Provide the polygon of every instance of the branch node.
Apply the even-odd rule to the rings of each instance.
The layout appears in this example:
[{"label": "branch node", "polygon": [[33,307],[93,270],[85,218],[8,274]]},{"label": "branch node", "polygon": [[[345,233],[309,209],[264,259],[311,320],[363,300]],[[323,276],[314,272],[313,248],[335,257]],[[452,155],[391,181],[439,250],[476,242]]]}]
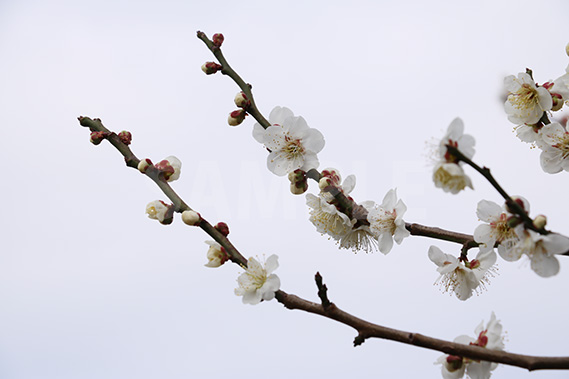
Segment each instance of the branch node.
[{"label": "branch node", "polygon": [[315,275],[315,279],[318,290],[318,295],[321,300],[322,305],[325,311],[326,310],[327,310],[331,304],[327,296],[327,286],[323,283],[323,279],[319,272],[318,271]]},{"label": "branch node", "polygon": [[353,343],[355,348],[356,347],[361,345],[365,342],[366,338],[361,332],[355,338]]}]

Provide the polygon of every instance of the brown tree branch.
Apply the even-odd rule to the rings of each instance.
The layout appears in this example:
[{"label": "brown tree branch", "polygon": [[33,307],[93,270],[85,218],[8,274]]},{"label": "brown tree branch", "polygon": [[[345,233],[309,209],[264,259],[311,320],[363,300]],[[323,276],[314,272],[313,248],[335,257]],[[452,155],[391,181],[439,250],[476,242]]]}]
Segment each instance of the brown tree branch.
[{"label": "brown tree branch", "polygon": [[[374,324],[354,316],[340,309],[328,299],[327,288],[322,279],[318,273],[315,277],[318,289],[318,295],[322,303],[317,304],[280,290],[275,293],[276,299],[288,309],[296,309],[319,315],[339,322],[355,329],[359,333],[354,340],[355,347],[361,344],[368,338],[376,338],[387,339],[443,352],[447,354],[500,363],[525,368],[531,371],[541,369],[569,369],[569,357],[539,357],[508,353],[503,351],[491,350],[476,346],[464,345],[421,335],[421,334],[402,331]],[[128,167],[138,169],[139,159],[135,156],[127,145],[122,142],[116,133],[110,131],[104,127],[100,119],[91,119],[87,117],[78,117],[81,126],[89,127],[92,132],[105,132],[106,138],[123,156]],[[224,247],[233,262],[241,266],[247,266],[247,261],[232,244],[229,240],[202,217],[199,227]],[[447,231],[437,228],[431,228],[416,224],[409,224],[405,226],[416,235],[422,235],[430,237],[436,235],[445,240],[466,244],[471,240],[471,236]],[[145,174],[156,183],[175,206],[175,211],[180,212],[191,209],[174,191],[166,181],[161,178],[160,173],[155,167],[149,167]]]},{"label": "brown tree branch", "polygon": [[[279,290],[276,294],[276,299],[288,309],[293,310],[300,310],[328,318],[354,328],[358,333],[354,340],[354,346],[361,345],[367,338],[376,338],[385,339],[443,352],[443,353],[478,360],[494,362],[524,368],[530,371],[548,369],[569,369],[569,357],[542,357],[517,354],[496,350],[492,350],[472,345],[466,345],[430,337],[417,333],[403,331],[386,327],[365,321],[342,310],[333,303],[319,304],[303,299],[295,295]],[[320,277],[319,292],[319,297],[323,278],[317,273]]]}]

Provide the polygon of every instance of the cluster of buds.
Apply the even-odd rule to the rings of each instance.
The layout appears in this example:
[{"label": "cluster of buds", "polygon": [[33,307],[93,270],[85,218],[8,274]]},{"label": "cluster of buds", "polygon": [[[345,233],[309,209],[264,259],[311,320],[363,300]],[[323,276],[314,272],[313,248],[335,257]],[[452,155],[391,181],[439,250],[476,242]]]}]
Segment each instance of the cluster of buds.
[{"label": "cluster of buds", "polygon": [[288,178],[291,183],[290,188],[292,194],[298,195],[302,194],[307,191],[308,187],[307,177],[306,172],[298,169],[289,173]]},{"label": "cluster of buds", "polygon": [[130,144],[132,140],[132,135],[130,132],[126,131],[121,131],[118,135],[120,141],[126,145],[130,145]]},{"label": "cluster of buds", "polygon": [[214,62],[205,62],[201,67],[202,71],[206,74],[209,75],[214,74],[223,68],[221,65]]},{"label": "cluster of buds", "polygon": [[228,124],[231,126],[236,126],[242,123],[247,115],[246,111],[251,104],[251,102],[248,98],[244,92],[240,92],[235,96],[234,101],[235,105],[241,109],[231,112],[228,118]]},{"label": "cluster of buds", "polygon": [[110,135],[110,133],[101,131],[94,131],[90,133],[90,142],[94,144],[94,145],[98,145],[99,144]]},{"label": "cluster of buds", "polygon": [[169,156],[163,160],[153,166],[153,162],[148,158],[140,160],[140,161],[137,167],[141,173],[146,173],[149,167],[154,166],[158,170],[161,176],[165,181],[169,182],[177,180],[179,178],[181,171],[181,161],[174,156]]}]

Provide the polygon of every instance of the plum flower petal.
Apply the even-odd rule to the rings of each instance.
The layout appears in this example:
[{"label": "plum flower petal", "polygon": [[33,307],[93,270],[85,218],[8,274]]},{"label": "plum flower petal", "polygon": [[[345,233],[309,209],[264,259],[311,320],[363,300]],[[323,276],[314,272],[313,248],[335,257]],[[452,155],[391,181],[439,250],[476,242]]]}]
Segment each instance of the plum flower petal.
[{"label": "plum flower petal", "polygon": [[445,254],[437,246],[430,246],[428,253],[429,259],[438,266],[437,270],[440,275],[436,282],[440,284],[444,292],[454,292],[459,300],[465,300],[471,297],[474,292],[479,293],[480,289],[484,289],[484,285],[489,282],[489,278],[493,276],[494,269],[493,266],[497,258],[496,253],[492,250],[485,251],[481,250],[477,255],[475,259],[465,263],[460,261],[455,257],[449,254]]},{"label": "plum flower petal", "polygon": [[[472,379],[486,379],[490,378],[491,372],[499,365],[495,363],[486,361],[478,361],[458,356],[446,355],[439,357],[435,364],[442,364],[441,372],[444,379],[455,379],[462,378],[465,373]],[[453,342],[467,345],[473,345],[492,350],[504,350],[503,336],[501,323],[497,320],[493,311],[490,320],[485,327],[482,321],[475,330],[476,339],[463,335],[456,338]]]},{"label": "plum flower petal", "polygon": [[504,106],[509,120],[513,123],[518,125],[525,124],[533,124],[537,123],[545,111],[549,111],[553,105],[552,97],[549,91],[543,87],[537,87],[534,81],[528,73],[519,73],[517,78],[512,75],[505,78],[504,83],[505,87],[509,94]]},{"label": "plum flower petal", "polygon": [[265,145],[270,151],[267,161],[267,166],[271,172],[279,176],[283,176],[298,169],[305,171],[318,167],[319,162],[316,154],[324,148],[324,136],[317,130],[308,126],[304,118],[294,116],[290,109],[283,107],[275,107],[271,113],[269,119],[271,126],[265,129],[259,124],[255,124],[253,131],[253,137],[259,142]]},{"label": "plum flower petal", "polygon": [[243,296],[242,301],[246,304],[254,305],[259,303],[264,300],[272,300],[275,296],[275,292],[279,290],[280,286],[280,280],[278,276],[272,273],[278,266],[278,255],[271,255],[266,261],[264,265],[260,264],[254,257],[249,258],[246,271],[239,276],[237,280],[239,285],[235,290],[236,296]]},{"label": "plum flower petal", "polygon": [[397,200],[396,190],[392,188],[385,196],[381,205],[372,207],[369,212],[367,218],[370,225],[371,232],[377,236],[379,250],[385,254],[389,253],[393,245],[393,241],[401,244],[402,240],[410,235],[409,231],[405,228],[405,223],[402,217],[406,211],[406,207],[402,200]]}]

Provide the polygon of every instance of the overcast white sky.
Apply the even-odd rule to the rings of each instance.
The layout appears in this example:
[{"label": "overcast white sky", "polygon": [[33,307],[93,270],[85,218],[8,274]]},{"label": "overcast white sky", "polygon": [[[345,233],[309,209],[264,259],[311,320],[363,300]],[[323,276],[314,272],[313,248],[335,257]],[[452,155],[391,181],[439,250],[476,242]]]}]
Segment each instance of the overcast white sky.
[{"label": "overcast white sky", "polygon": [[[183,160],[182,175],[173,188],[210,222],[227,221],[233,242],[245,256],[278,254],[282,290],[317,301],[313,273],[322,272],[332,301],[345,310],[379,324],[450,340],[461,334],[473,335],[475,326],[494,311],[507,332],[507,351],[539,355],[567,355],[569,264],[562,256],[560,275],[546,280],[534,275],[527,262],[508,263],[499,259],[499,273],[486,292],[463,303],[432,285],[438,276],[426,253],[431,244],[458,255],[458,245],[411,237],[386,256],[339,250],[309,223],[304,197],[289,194],[287,179],[276,177],[266,169],[266,151],[251,137],[252,119],[235,129],[225,124],[238,89],[228,77],[203,75],[199,66],[213,58],[194,32],[225,33],[224,53],[234,68],[253,86],[259,108],[267,116],[275,105],[287,106],[324,134],[327,143],[320,156],[321,168],[333,166],[358,178],[354,199],[379,201],[394,186],[409,208],[405,220],[471,233],[478,224],[475,205],[482,199],[500,202],[498,194],[470,169],[475,189],[454,196],[433,188],[427,142],[442,136],[451,120],[459,116],[477,141],[475,161],[490,166],[507,191],[528,198],[532,215],[547,214],[550,229],[567,234],[567,172],[548,176],[539,168],[539,152],[516,140],[500,100],[503,78],[531,67],[538,83],[561,76],[569,62],[564,50],[569,37],[567,1],[352,1],[273,2],[223,1],[52,1],[0,0],[0,152],[3,168],[0,268],[0,379],[292,378],[440,378],[439,367],[432,364],[441,353],[375,339],[353,349],[354,330],[331,321],[296,311],[288,311],[275,301],[254,306],[244,305],[233,293],[240,268],[230,264],[214,270],[204,267],[207,235],[178,221],[167,227],[145,217],[146,203],[163,197],[151,181],[125,166],[119,154],[107,143],[94,147],[76,116],[99,117],[111,131],[131,130],[135,155],[158,160],[172,154]],[[567,378],[567,372],[529,372],[500,366],[493,375],[498,378]]]}]

